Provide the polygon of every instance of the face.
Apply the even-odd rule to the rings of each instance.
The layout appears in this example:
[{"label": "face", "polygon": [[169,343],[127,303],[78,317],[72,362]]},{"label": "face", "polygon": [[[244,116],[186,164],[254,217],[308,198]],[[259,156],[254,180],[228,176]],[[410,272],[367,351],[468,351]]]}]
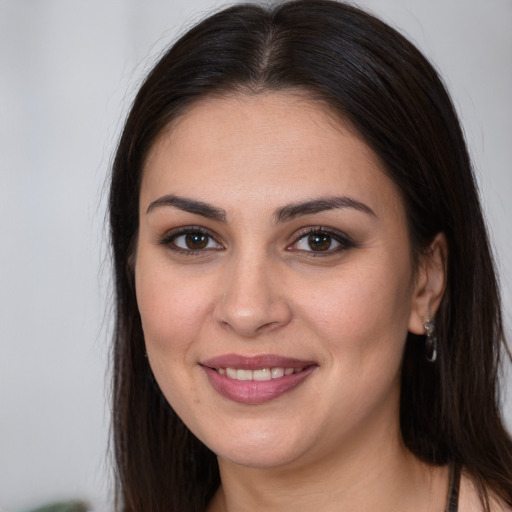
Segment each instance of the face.
[{"label": "face", "polygon": [[135,266],[136,290],[150,365],[165,397],[191,430],[223,460],[255,467],[285,467],[346,454],[371,441],[380,444],[397,435],[400,365],[408,327],[418,321],[417,282],[414,278],[404,208],[398,191],[383,171],[376,156],[348,124],[329,116],[316,104],[288,93],[206,99],[196,104],[161,135],[150,152],[144,170],[140,198],[140,224]]}]

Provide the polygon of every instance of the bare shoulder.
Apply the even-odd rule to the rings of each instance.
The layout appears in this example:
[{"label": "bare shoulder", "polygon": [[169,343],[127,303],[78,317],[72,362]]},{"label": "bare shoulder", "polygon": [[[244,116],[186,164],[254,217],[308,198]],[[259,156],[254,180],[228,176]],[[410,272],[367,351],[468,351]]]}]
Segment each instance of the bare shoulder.
[{"label": "bare shoulder", "polygon": [[[484,508],[476,488],[470,476],[463,472],[461,478],[459,496],[459,503],[458,512],[484,512]],[[500,500],[490,497],[490,512],[512,512],[512,508],[509,507]]]}]

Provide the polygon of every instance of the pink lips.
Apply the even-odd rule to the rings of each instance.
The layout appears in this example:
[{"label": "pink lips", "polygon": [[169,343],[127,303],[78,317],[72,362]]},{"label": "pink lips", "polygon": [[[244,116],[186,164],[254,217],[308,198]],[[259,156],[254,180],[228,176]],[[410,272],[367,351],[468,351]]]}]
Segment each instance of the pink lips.
[{"label": "pink lips", "polygon": [[[250,404],[260,404],[274,399],[291,390],[306,380],[318,366],[315,362],[265,354],[252,357],[248,357],[235,354],[229,354],[210,359],[200,363],[215,390],[224,397],[239,403]],[[224,369],[228,368],[244,370],[254,370],[277,368],[289,369],[293,368],[296,372],[267,380],[238,380],[219,373],[218,368]]]}]

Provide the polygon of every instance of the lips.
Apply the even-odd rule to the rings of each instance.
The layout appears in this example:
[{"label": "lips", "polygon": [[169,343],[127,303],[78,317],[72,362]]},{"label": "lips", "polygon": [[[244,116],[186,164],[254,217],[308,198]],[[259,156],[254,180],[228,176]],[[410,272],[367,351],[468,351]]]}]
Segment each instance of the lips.
[{"label": "lips", "polygon": [[261,355],[253,357],[247,357],[234,354],[229,354],[204,361],[201,365],[214,389],[224,397],[239,403],[252,404],[260,404],[274,399],[290,391],[303,382],[313,373],[318,366],[315,362],[270,355]]}]

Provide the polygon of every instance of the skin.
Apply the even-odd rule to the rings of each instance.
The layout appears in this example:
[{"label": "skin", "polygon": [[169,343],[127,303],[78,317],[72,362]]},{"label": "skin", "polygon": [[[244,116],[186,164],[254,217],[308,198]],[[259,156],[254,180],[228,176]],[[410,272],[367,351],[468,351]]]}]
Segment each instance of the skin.
[{"label": "skin", "polygon": [[[150,365],[165,397],[192,431],[218,455],[222,485],[210,506],[209,511],[339,510],[362,511],[445,510],[447,489],[447,469],[426,467],[403,446],[399,429],[400,364],[408,330],[422,335],[425,316],[435,314],[445,286],[446,242],[439,234],[414,273],[404,207],[399,191],[385,174],[379,160],[348,123],[328,115],[320,105],[291,92],[209,98],[199,102],[161,134],[146,160],[140,194],[140,226],[135,261],[136,290]],[[211,385],[201,365],[207,358],[234,353],[244,355],[274,354],[316,362],[316,368],[302,384],[275,399],[257,405],[238,403],[221,396]],[[276,221],[276,212],[288,205],[334,196],[349,198],[368,208],[348,206],[300,214]],[[166,195],[205,203],[223,212],[224,219],[214,219],[161,200]],[[307,234],[312,228],[329,229],[331,245],[326,251],[313,250]],[[207,233],[204,249],[187,250],[185,235],[199,228]]]}]

